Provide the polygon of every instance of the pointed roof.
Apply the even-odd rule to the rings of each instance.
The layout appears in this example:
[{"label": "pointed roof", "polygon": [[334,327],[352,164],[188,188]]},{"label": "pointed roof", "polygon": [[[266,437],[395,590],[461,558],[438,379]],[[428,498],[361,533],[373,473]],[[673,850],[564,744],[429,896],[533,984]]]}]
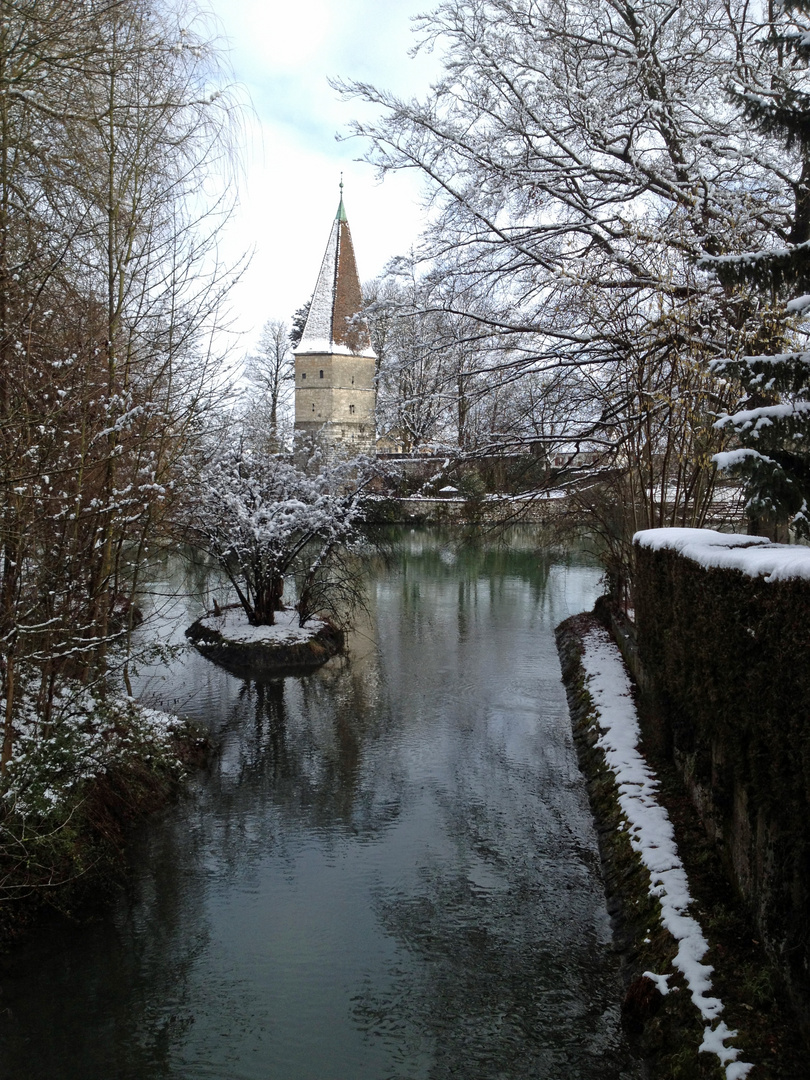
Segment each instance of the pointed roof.
[{"label": "pointed roof", "polygon": [[363,301],[352,241],[342,195],[343,184],[341,179],[341,197],[313,295],[307,319],[301,339],[294,351],[296,355],[309,354],[335,354],[374,357],[367,323],[361,314]]}]

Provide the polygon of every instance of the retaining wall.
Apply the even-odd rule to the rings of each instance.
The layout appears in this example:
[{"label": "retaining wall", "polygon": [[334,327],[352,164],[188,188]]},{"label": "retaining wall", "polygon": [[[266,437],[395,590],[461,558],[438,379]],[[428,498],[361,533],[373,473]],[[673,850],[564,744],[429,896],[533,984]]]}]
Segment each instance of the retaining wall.
[{"label": "retaining wall", "polygon": [[[810,549],[797,549],[808,560],[799,575],[779,571],[780,562],[796,561],[796,550],[742,538],[721,537],[712,548],[710,530],[653,530],[636,536],[633,599],[635,607],[635,631],[614,616],[616,633],[641,686],[646,737],[675,760],[706,826],[719,847],[730,874],[750,908],[767,948],[785,975],[807,1025],[810,1020]],[[687,533],[709,536],[708,546],[696,547]],[[662,533],[680,534],[669,543]]]}]

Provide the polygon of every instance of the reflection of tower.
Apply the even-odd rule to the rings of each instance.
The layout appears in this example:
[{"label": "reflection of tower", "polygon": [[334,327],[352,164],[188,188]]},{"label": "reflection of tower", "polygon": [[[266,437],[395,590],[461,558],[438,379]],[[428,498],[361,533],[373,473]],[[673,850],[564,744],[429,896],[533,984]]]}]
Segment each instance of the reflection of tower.
[{"label": "reflection of tower", "polygon": [[330,442],[340,442],[355,450],[369,452],[375,445],[375,384],[376,357],[372,348],[368,326],[362,315],[362,294],[348,222],[343,202],[341,181],[341,196],[301,339],[295,350],[295,430],[312,434],[322,433]]}]

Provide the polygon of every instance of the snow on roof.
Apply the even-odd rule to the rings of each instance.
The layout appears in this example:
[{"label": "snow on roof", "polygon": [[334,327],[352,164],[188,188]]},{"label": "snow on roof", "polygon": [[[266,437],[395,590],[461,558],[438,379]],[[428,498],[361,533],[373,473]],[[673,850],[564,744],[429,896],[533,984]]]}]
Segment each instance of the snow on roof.
[{"label": "snow on roof", "polygon": [[357,356],[375,358],[376,354],[370,348],[358,351],[328,338],[317,338],[313,336],[302,340],[297,347],[293,350],[296,355],[320,355],[325,356],[334,355]]},{"label": "snow on roof", "polygon": [[367,324],[362,315],[362,294],[348,222],[342,197],[330,233],[301,340],[294,350],[295,355],[331,354],[375,357]]},{"label": "snow on roof", "polygon": [[708,529],[663,528],[637,532],[632,540],[639,546],[654,550],[670,549],[706,568],[735,569],[752,578],[762,577],[767,582],[796,579],[810,579],[810,546],[776,544],[763,537],[723,533]]}]

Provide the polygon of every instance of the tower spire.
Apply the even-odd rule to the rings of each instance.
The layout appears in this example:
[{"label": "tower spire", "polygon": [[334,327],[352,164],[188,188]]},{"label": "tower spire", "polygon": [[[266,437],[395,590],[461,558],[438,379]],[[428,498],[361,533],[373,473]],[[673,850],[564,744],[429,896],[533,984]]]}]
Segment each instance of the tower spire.
[{"label": "tower spire", "polygon": [[348,221],[343,201],[343,179],[341,174],[339,207],[334,220],[302,336],[295,351],[298,356],[307,353],[340,353],[347,355],[374,356],[367,323],[362,314],[363,299]]},{"label": "tower spire", "polygon": [[339,188],[340,198],[337,214],[331,224],[330,234],[301,338],[295,349],[295,431],[324,437],[330,444],[343,443],[356,451],[374,452],[375,440],[376,361],[367,321],[363,315],[363,298],[348,221],[343,201],[343,176],[341,172]]},{"label": "tower spire", "polygon": [[336,219],[339,222],[347,222],[347,217],[343,201],[343,190],[344,186],[343,179],[343,174],[341,171],[339,187],[340,191],[340,199]]}]

